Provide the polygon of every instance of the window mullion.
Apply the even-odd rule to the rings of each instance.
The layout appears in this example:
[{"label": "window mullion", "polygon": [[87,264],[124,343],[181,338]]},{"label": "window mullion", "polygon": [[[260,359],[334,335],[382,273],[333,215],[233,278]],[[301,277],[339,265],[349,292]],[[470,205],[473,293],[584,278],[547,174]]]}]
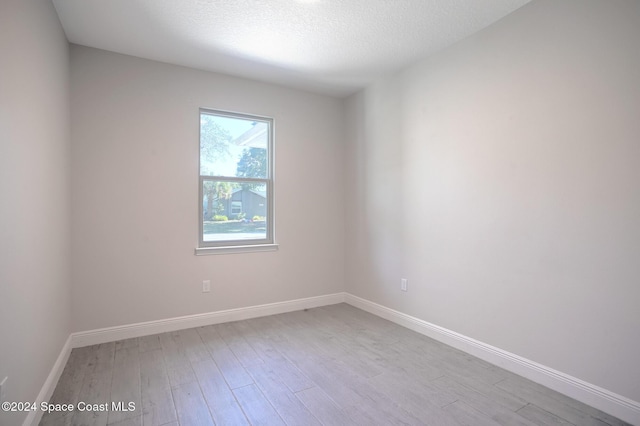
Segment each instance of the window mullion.
[{"label": "window mullion", "polygon": [[258,183],[262,183],[266,184],[271,180],[267,178],[258,178],[240,177],[218,176],[202,175],[199,177],[205,181],[218,181],[233,182],[237,182],[241,183],[243,182]]}]

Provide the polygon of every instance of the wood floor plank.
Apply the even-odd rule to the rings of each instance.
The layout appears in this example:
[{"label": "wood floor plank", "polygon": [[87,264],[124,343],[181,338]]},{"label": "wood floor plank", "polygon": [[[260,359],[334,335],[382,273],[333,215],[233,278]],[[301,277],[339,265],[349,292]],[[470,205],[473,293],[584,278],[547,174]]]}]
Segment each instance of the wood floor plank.
[{"label": "wood floor plank", "polygon": [[459,351],[454,351],[449,350],[441,352],[432,352],[428,355],[435,366],[446,375],[454,376],[458,373],[462,371],[478,380],[492,385],[504,380],[507,377],[499,370],[491,370],[486,368],[475,359],[465,354],[464,355]]},{"label": "wood floor plank", "polygon": [[[304,329],[301,330],[291,327],[289,339],[279,340],[279,349],[315,383],[329,395],[341,408],[346,409],[350,407],[365,407],[371,415],[384,420],[389,424],[423,424],[420,420],[383,393],[367,383],[365,378],[350,370],[349,367],[319,351],[308,341],[301,342],[304,338]],[[282,323],[286,328],[286,323]]]},{"label": "wood floor plank", "polygon": [[[397,377],[387,376],[383,374],[369,380],[372,387],[383,393],[390,399],[416,417],[420,419],[432,419],[435,424],[453,424],[443,411],[442,407],[455,401],[457,398],[445,393],[441,394],[434,390],[411,383],[406,387],[401,383]],[[425,394],[420,393],[424,390]]]},{"label": "wood floor plank", "polygon": [[287,314],[281,314],[246,320],[253,327],[259,330],[261,335],[271,341],[277,343],[288,339],[287,334],[287,328],[281,320]]},{"label": "wood floor plank", "polygon": [[279,377],[280,381],[288,387],[290,391],[294,393],[314,386],[314,384],[299,368],[284,358],[283,360],[271,361],[267,363],[269,368]]},{"label": "wood floor plank", "polygon": [[458,398],[443,387],[438,388],[429,382],[421,382],[406,374],[388,373],[384,373],[370,379],[369,382],[375,387],[379,389],[384,389],[401,399],[404,403],[408,403],[420,405],[421,401],[428,400],[429,404],[440,407],[442,407],[455,402]]},{"label": "wood floor plank", "polygon": [[286,425],[273,407],[260,391],[254,383],[240,388],[234,389],[233,392],[247,417],[252,425]]},{"label": "wood floor plank", "polygon": [[610,415],[560,393],[544,386],[528,380],[514,374],[511,374],[510,378],[512,382],[517,382],[538,393],[543,394],[564,404],[576,409],[613,426],[626,426],[629,424]]},{"label": "wood floor plank", "polygon": [[429,381],[444,376],[445,373],[434,363],[432,358],[416,352],[403,341],[396,342],[390,345],[374,341],[363,343],[374,353],[379,357],[378,363],[382,366],[384,371],[392,371],[403,372],[412,376],[418,375],[424,380]]},{"label": "wood floor plank", "polygon": [[534,405],[529,403],[517,411],[518,414],[527,419],[538,425],[547,426],[571,426],[572,424],[540,408]]},{"label": "wood floor plank", "polygon": [[308,359],[300,363],[300,367],[305,373],[320,388],[341,408],[348,411],[352,407],[364,407],[370,415],[383,420],[388,424],[421,424],[418,418],[397,404],[381,391],[370,385],[366,379],[352,372],[345,366],[339,363],[328,360],[320,362],[315,362]]},{"label": "wood floor plank", "polygon": [[[342,409],[348,413],[354,409],[365,411],[368,416],[377,419],[375,423],[384,424],[392,424],[421,425],[427,423],[418,416],[413,414],[405,407],[397,403],[382,392],[370,386],[364,386],[361,390],[360,394],[366,404],[347,406]],[[441,414],[438,412],[437,417]],[[430,416],[434,413],[429,413]]]},{"label": "wood floor plank", "polygon": [[141,353],[154,350],[162,349],[160,341],[160,337],[158,333],[153,335],[139,337],[138,344],[140,354]]},{"label": "wood floor plank", "polygon": [[[493,401],[513,411],[515,411],[527,404],[527,402],[516,394],[505,391],[495,386],[480,380],[478,380],[470,374],[466,375],[464,370],[459,371],[449,371],[445,377],[450,379],[487,397]],[[434,384],[438,384],[438,379],[435,379]]]},{"label": "wood floor plank", "polygon": [[136,347],[138,347],[138,338],[136,337],[137,338],[132,338],[116,341],[115,342],[115,349],[116,351],[122,349]]},{"label": "wood floor plank", "polygon": [[337,378],[333,373],[330,367],[327,367],[324,362],[303,358],[294,361],[296,364],[304,373],[308,377],[319,387],[329,394],[335,401],[345,405],[355,405],[363,403],[362,397],[343,382],[343,378]]},{"label": "wood floor plank", "polygon": [[49,412],[45,412],[39,423],[39,426],[71,426],[72,424],[74,414],[76,414],[72,412],[53,411]]},{"label": "wood floor plank", "polygon": [[289,425],[321,425],[317,420],[300,401],[295,395],[280,379],[280,375],[271,369],[265,364],[258,364],[247,367],[255,382],[283,420]]},{"label": "wood floor plank", "polygon": [[[82,386],[80,402],[87,404],[102,404],[109,403],[110,399],[110,391],[112,375],[113,370],[100,370],[102,371],[92,373],[86,377]],[[102,426],[107,425],[109,411],[98,410],[93,411],[85,410],[81,411],[77,410],[74,413],[72,423],[73,425],[94,426]]]},{"label": "wood floor plank", "polygon": [[253,348],[245,339],[237,329],[236,323],[223,323],[215,326],[219,333],[236,357],[244,367],[247,367],[256,364],[262,364],[263,360],[256,352]]},{"label": "wood floor plank", "polygon": [[603,421],[594,417],[589,414],[555,398],[548,393],[540,392],[533,387],[524,379],[516,381],[512,379],[507,379],[494,385],[505,391],[514,393],[519,395],[529,402],[558,417],[573,424],[583,426],[605,426],[608,424]]},{"label": "wood floor plank", "polygon": [[171,387],[176,387],[185,384],[191,383],[197,381],[197,379],[190,363],[188,363],[179,366],[167,369],[167,372],[169,379]]},{"label": "wood floor plank", "polygon": [[517,413],[506,410],[496,413],[489,417],[497,423],[504,426],[539,426],[539,424],[528,419],[524,417]]},{"label": "wood floor plank", "polygon": [[222,374],[213,360],[209,359],[193,364],[193,368],[195,372],[203,394],[216,425],[242,425],[249,424],[247,420],[225,380]]},{"label": "wood floor plank", "polygon": [[236,324],[236,330],[244,336],[259,356],[263,359],[265,364],[278,375],[280,381],[286,385],[290,391],[294,393],[314,386],[314,384],[293,364],[283,356],[277,348],[277,344],[271,341],[261,333],[262,328],[262,324],[259,320],[252,322],[244,321]]},{"label": "wood floor plank", "polygon": [[197,382],[192,382],[175,387],[172,390],[178,418],[180,426],[213,426],[214,424],[210,412],[202,394],[201,390]]},{"label": "wood floor plank", "polygon": [[168,370],[183,368],[190,363],[185,351],[180,342],[176,332],[160,333],[159,338],[165,363]]},{"label": "wood floor plank", "polygon": [[212,357],[222,373],[230,388],[234,389],[253,384],[253,381],[244,368],[237,359],[232,351],[228,347],[224,346],[225,347],[218,347],[212,350],[210,349]]},{"label": "wood floor plank", "polygon": [[93,368],[92,371],[97,372],[105,370],[112,370],[115,357],[115,341],[110,343],[105,343],[97,345],[95,350],[94,355],[91,360],[91,364],[93,364]]},{"label": "wood floor plank", "polygon": [[222,338],[214,325],[208,325],[204,326],[195,328],[196,331],[202,340],[205,345],[227,345]]},{"label": "wood floor plank", "polygon": [[126,419],[113,423],[109,423],[108,426],[143,426],[143,418],[142,416],[138,416],[136,417],[126,418]]},{"label": "wood floor plank", "polygon": [[318,387],[314,387],[296,393],[296,396],[319,421],[326,426],[342,426],[350,424],[351,422],[349,418],[340,407],[319,388]]},{"label": "wood floor plank", "polygon": [[447,391],[479,411],[491,416],[498,414],[507,410],[513,412],[518,410],[526,405],[522,400],[514,398],[505,398],[495,399],[488,396],[447,376],[445,376],[430,382],[433,386]]},{"label": "wood floor plank", "polygon": [[[51,404],[77,404],[84,380],[86,376],[92,373],[93,369],[93,365],[91,362],[93,348],[83,347],[85,348],[76,348],[72,350],[66,365],[50,400]],[[54,411],[44,414],[40,424],[46,426],[53,425],[70,425],[74,414],[73,412],[63,411]]]},{"label": "wood floor plank", "polygon": [[386,416],[380,416],[378,412],[361,406],[348,406],[342,409],[345,415],[349,420],[349,424],[356,425],[379,426],[386,426],[391,424],[418,425],[422,425],[425,423],[415,419],[411,420],[415,422],[395,421],[390,421]]},{"label": "wood floor plank", "polygon": [[110,410],[108,416],[108,423],[115,423],[125,419],[142,415],[141,391],[140,368],[140,362],[138,349],[136,340],[136,345],[127,345],[115,352],[114,365],[111,384],[111,390],[109,402],[120,403],[127,407],[129,403],[135,403],[135,410],[131,411],[126,411]]},{"label": "wood floor plank", "polygon": [[242,365],[238,360],[235,355],[227,345],[225,341],[220,335],[216,326],[199,327],[197,330],[209,352],[209,353],[222,373],[230,388],[233,389],[253,384],[253,381]]},{"label": "wood floor plank", "polygon": [[417,339],[425,337],[408,329],[364,311],[353,307],[345,303],[331,305],[318,308],[331,316],[349,324],[363,333],[371,335],[374,340],[387,345],[392,345],[407,338],[412,339]]},{"label": "wood floor plank", "polygon": [[164,362],[163,354],[161,348],[140,353],[141,394],[143,414],[143,424],[146,426],[159,426],[177,420],[170,383]]},{"label": "wood floor plank", "polygon": [[160,333],[159,338],[162,350],[163,356],[171,386],[175,387],[194,382],[197,380],[193,372],[187,352],[181,341],[179,332]]},{"label": "wood floor plank", "polygon": [[190,362],[197,362],[209,359],[211,359],[208,349],[195,329],[187,329],[176,332],[177,341],[181,346]]},{"label": "wood floor plank", "polygon": [[499,426],[499,424],[486,416],[482,413],[474,409],[462,401],[457,401],[443,408],[444,411],[452,417],[449,418],[455,422],[452,424],[457,424],[461,426]]},{"label": "wood floor plank", "polygon": [[322,326],[309,311],[304,311],[294,312],[282,319],[290,323],[293,329],[298,331],[299,339],[309,342],[308,344],[314,344],[314,349],[329,359],[339,359],[360,375],[364,377],[374,377],[382,372],[375,362],[371,362],[370,357],[366,354],[366,350],[350,340],[344,338],[338,334],[333,332],[330,327]]}]

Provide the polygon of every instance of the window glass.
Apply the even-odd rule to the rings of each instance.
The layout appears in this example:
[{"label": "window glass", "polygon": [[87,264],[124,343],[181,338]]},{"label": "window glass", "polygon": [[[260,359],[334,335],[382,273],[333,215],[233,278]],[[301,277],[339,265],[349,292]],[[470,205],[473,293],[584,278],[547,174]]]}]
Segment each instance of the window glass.
[{"label": "window glass", "polygon": [[268,118],[210,110],[201,110],[200,115],[200,239],[200,247],[210,247],[273,243],[273,226],[272,203],[273,198],[272,167],[272,120]]},{"label": "window glass", "polygon": [[200,144],[200,175],[213,176],[267,178],[267,154],[269,142],[269,123],[240,118],[234,118],[203,113],[201,117],[200,130],[201,139]]}]

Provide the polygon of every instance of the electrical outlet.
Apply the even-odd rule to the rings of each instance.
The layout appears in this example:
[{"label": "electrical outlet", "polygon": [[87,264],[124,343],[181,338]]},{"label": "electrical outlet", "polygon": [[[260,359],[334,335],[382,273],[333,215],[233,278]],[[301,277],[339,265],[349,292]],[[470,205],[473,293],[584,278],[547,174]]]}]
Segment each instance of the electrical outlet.
[{"label": "electrical outlet", "polygon": [[210,292],[211,286],[210,280],[203,280],[202,285],[202,291],[203,293],[207,293]]},{"label": "electrical outlet", "polygon": [[401,290],[407,292],[408,290],[407,285],[408,287],[408,280],[406,278],[402,278],[401,281]]},{"label": "electrical outlet", "polygon": [[2,402],[6,402],[6,390],[8,378],[9,377],[5,377],[0,383],[0,403]]}]

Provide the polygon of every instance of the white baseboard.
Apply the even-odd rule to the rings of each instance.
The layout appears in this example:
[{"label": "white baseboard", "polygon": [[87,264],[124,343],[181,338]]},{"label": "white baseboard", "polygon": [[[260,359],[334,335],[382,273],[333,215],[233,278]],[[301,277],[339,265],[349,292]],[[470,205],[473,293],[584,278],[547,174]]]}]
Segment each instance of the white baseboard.
[{"label": "white baseboard", "polygon": [[461,350],[570,397],[635,425],[640,425],[640,403],[543,365],[463,335],[359,297],[346,293],[345,298],[346,303],[393,322]]},{"label": "white baseboard", "polygon": [[72,348],[74,348],[166,332],[215,324],[283,313],[340,303],[345,302],[345,292],[326,295],[253,306],[206,313],[138,323],[73,333],[71,335]]},{"label": "white baseboard", "polygon": [[[72,349],[74,348],[166,332],[226,322],[235,321],[283,313],[340,303],[345,302],[345,292],[326,295],[240,308],[185,316],[166,319],[71,333],[61,351],[37,398],[38,407],[42,401],[49,401],[66,364]],[[22,426],[34,426],[39,423],[43,413],[39,410],[29,412]]]},{"label": "white baseboard", "polygon": [[[452,331],[348,293],[337,293],[327,295],[274,303],[159,320],[73,333],[68,338],[37,398],[38,402],[49,400],[61,375],[72,348],[79,347],[177,330],[277,314],[340,303],[344,302],[466,352],[475,356],[610,414],[632,424],[640,425],[640,403],[535,362]],[[42,412],[38,411],[30,412],[22,426],[38,425]]]},{"label": "white baseboard", "polygon": [[[70,355],[72,347],[71,342],[72,341],[71,336],[69,336],[62,348],[60,353],[49,374],[35,401],[39,407],[41,402],[49,401],[53,393]],[[36,425],[40,422],[43,412],[39,410],[30,411],[24,421],[22,426],[27,426]]]}]

